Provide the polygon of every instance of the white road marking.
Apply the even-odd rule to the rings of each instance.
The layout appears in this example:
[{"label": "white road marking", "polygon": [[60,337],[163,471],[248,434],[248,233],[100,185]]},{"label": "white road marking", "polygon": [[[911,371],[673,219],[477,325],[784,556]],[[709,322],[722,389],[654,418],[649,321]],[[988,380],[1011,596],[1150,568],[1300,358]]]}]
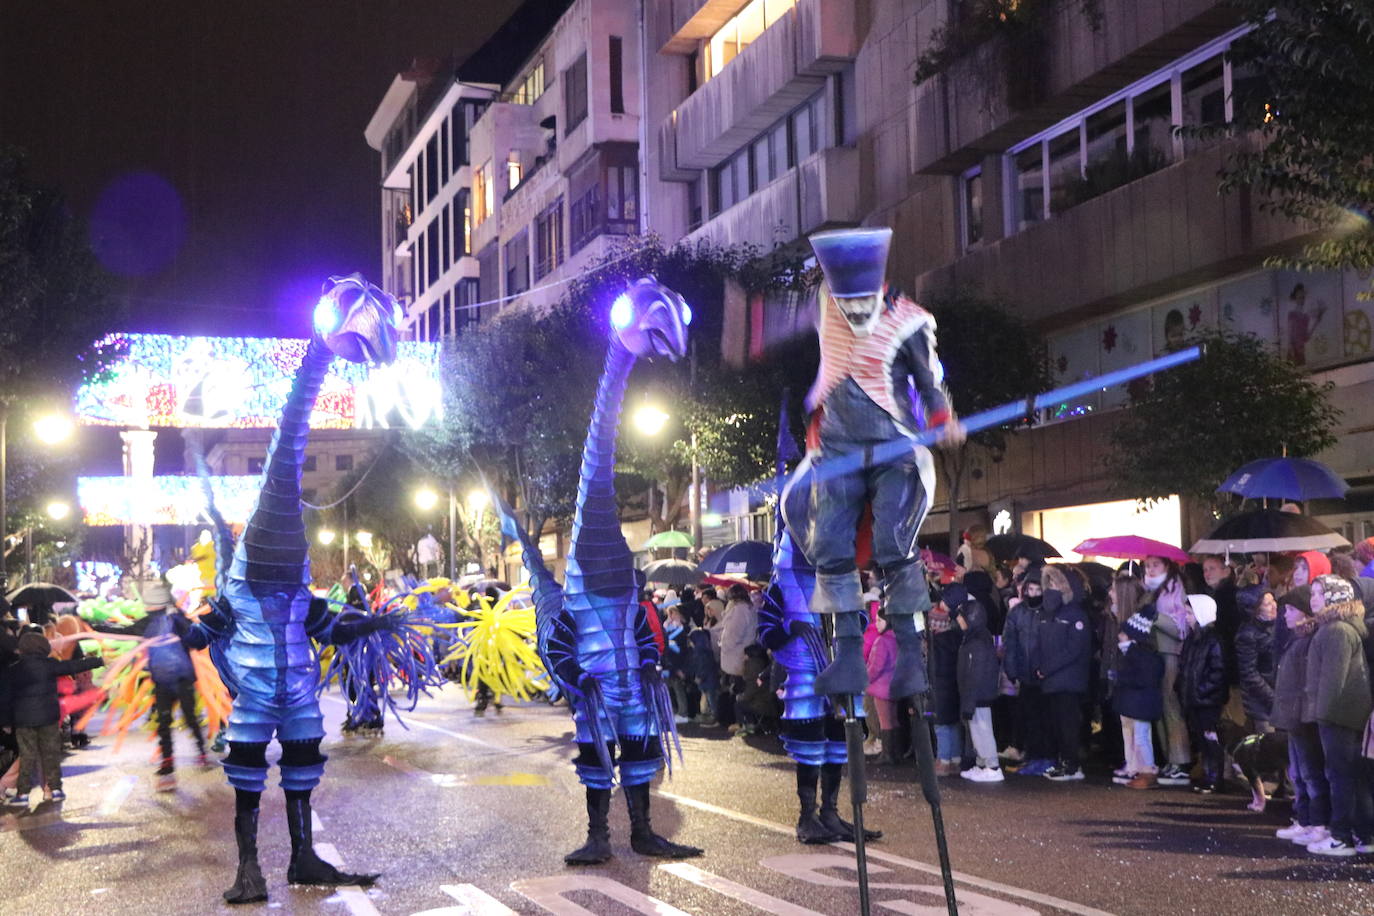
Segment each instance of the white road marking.
[{"label": "white road marking", "polygon": [[819,912],[788,902],[706,871],[688,863],[676,862],[658,865],[659,870],[676,876],[699,886],[760,909],[777,916],[825,916]]},{"label": "white road marking", "polygon": [[471,884],[462,884],[458,885],[441,885],[440,890],[462,903],[463,907],[459,908],[459,913],[472,916],[518,916],[515,912],[493,897]]},{"label": "white road marking", "polygon": [[598,916],[595,912],[564,898],[563,894],[578,891],[589,891],[616,901],[632,911],[649,916],[692,916],[686,912],[604,876],[583,873],[521,880],[512,883],[510,888],[556,916]]},{"label": "white road marking", "polygon": [[[857,880],[844,879],[820,873],[824,869],[836,869],[858,873],[854,858],[835,854],[795,853],[762,859],[759,864],[797,880],[821,886],[857,888]],[[913,916],[944,916],[947,912],[942,884],[934,883],[919,884],[871,882],[871,891],[898,891],[925,895],[933,901],[930,905],[921,905],[910,900],[872,901],[875,905]],[[960,912],[968,916],[1037,916],[1038,910],[961,888],[956,891],[956,901]],[[870,862],[868,869],[870,877],[889,873],[893,870]]]},{"label": "white road marking", "polygon": [[117,782],[106,795],[98,810],[100,816],[107,817],[115,815],[131,793],[138,780],[136,776],[126,775]]},{"label": "white road marking", "polygon": [[[336,894],[354,916],[380,916],[379,912],[361,888],[355,885],[336,887]],[[342,860],[336,848],[331,843],[317,843],[314,848],[319,857],[339,870],[345,870]]]},{"label": "white road marking", "polygon": [[[988,891],[1018,898],[1030,902],[1054,907],[1077,916],[1114,916],[1108,912],[1052,896],[1018,888],[965,873],[956,871],[952,873],[957,882]],[[656,794],[686,806],[726,817],[790,837],[794,836],[794,829],[788,826],[681,795],[660,790]],[[938,866],[883,852],[870,845],[867,849],[868,858],[902,866],[932,875],[941,874]],[[853,845],[849,843],[834,843],[836,847],[853,853]]]},{"label": "white road marking", "polygon": [[[510,748],[492,743],[475,737],[411,718],[406,720],[405,726],[438,732],[449,736],[457,740],[477,745],[492,750],[510,753]],[[321,698],[340,705],[347,706],[344,701],[332,696],[325,695]]]},{"label": "white road marking", "polygon": [[312,817],[312,832],[316,833],[324,831],[324,821],[316,811],[312,809],[311,815]]}]

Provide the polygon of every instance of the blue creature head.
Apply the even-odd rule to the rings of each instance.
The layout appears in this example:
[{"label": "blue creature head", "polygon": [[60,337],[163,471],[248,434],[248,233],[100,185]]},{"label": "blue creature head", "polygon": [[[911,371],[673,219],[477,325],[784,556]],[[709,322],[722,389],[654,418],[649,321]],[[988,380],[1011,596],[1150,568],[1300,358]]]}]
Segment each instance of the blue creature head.
[{"label": "blue creature head", "polygon": [[687,328],[692,319],[691,309],[679,294],[657,282],[653,277],[645,277],[635,282],[614,300],[610,316],[612,326],[621,344],[637,358],[663,356],[675,362],[687,353]]},{"label": "blue creature head", "polygon": [[389,364],[395,360],[398,331],[404,319],[403,310],[394,298],[356,273],[346,277],[330,277],[314,310],[313,323],[315,334],[336,354],[351,362],[378,365]]}]

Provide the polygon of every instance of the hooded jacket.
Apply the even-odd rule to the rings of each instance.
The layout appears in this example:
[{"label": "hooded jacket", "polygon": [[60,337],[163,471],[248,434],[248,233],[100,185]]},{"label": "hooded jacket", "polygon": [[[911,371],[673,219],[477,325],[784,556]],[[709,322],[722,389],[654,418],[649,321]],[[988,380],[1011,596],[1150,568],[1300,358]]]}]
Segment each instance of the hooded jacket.
[{"label": "hooded jacket", "polygon": [[[1004,646],[1004,667],[1009,680],[1031,682],[1035,680],[1031,658],[1035,645],[1035,623],[1043,608],[1043,603],[1038,607],[1032,607],[1028,600],[1023,600],[1010,610],[1006,618],[1003,632]],[[1040,567],[1034,566],[1027,570],[1021,586],[1027,583],[1041,584]]]},{"label": "hooded jacket", "polygon": [[190,622],[179,612],[173,613],[164,607],[149,611],[146,616],[149,621],[144,632],[146,637],[152,638],[167,635],[175,635],[178,640],[149,648],[147,652],[148,668],[155,684],[162,686],[174,686],[182,680],[194,680],[195,674],[192,662],[182,641],[190,631]]},{"label": "hooded jacket", "polygon": [[1296,630],[1290,630],[1290,639],[1280,658],[1275,676],[1274,697],[1270,720],[1274,727],[1289,732],[1296,730],[1305,723],[1313,722],[1312,705],[1306,698],[1306,681],[1309,650],[1316,625],[1316,620],[1308,618]]},{"label": "hooded jacket", "polygon": [[978,599],[969,599],[958,611],[966,623],[958,656],[957,677],[961,714],[964,719],[971,719],[977,708],[990,706],[999,697],[999,666],[993,637],[988,624],[988,612]]},{"label": "hooded jacket", "polygon": [[930,680],[934,695],[933,716],[936,725],[951,725],[960,722],[960,706],[957,675],[959,650],[961,645],[961,633],[941,606],[929,614],[930,627],[929,658]]},{"label": "hooded jacket", "polygon": [[895,635],[892,630],[888,629],[881,633],[876,634],[866,661],[869,683],[867,691],[873,697],[886,700],[890,699],[890,683],[895,670],[895,663],[897,651]]},{"label": "hooded jacket", "polygon": [[1031,656],[1033,670],[1042,675],[1041,688],[1045,694],[1068,693],[1087,693],[1089,685],[1093,635],[1087,616],[1080,603],[1075,599],[1066,577],[1057,571],[1047,568],[1042,574],[1044,589],[1043,611],[1036,625],[1035,642]]},{"label": "hooded jacket", "polygon": [[1367,634],[1360,602],[1347,602],[1328,606],[1317,614],[1318,625],[1308,652],[1305,685],[1306,700],[1311,704],[1312,718],[1317,722],[1362,732],[1370,717],[1372,707],[1369,676],[1363,649],[1363,641]]},{"label": "hooded jacket", "polygon": [[1273,705],[1276,668],[1273,648],[1275,621],[1252,618],[1241,626],[1235,638],[1235,654],[1245,714],[1252,719],[1269,720]]},{"label": "hooded jacket", "polygon": [[1156,721],[1163,716],[1163,696],[1162,685],[1165,669],[1164,659],[1155,648],[1149,635],[1136,633],[1125,627],[1131,638],[1129,646],[1116,657],[1113,709],[1118,715],[1141,721]]},{"label": "hooded jacket", "polygon": [[18,660],[9,669],[14,727],[36,728],[57,724],[61,717],[57,683],[59,677],[95,669],[103,665],[103,658],[97,657],[60,661],[49,656],[21,653]]},{"label": "hooded jacket", "polygon": [[1186,709],[1204,707],[1221,707],[1225,705],[1228,696],[1223,655],[1214,624],[1209,624],[1195,629],[1184,642],[1180,658],[1179,676],[1176,685],[1182,705]]}]

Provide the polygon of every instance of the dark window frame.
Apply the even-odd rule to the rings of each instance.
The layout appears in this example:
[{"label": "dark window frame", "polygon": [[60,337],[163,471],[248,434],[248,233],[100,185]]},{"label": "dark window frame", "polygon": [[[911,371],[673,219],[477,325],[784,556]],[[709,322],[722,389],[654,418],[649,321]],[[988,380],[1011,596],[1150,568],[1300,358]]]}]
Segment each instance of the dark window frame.
[{"label": "dark window frame", "polygon": [[623,41],[621,37],[613,35],[609,37],[608,59],[610,100],[610,112],[617,114],[625,113],[623,78]]},{"label": "dark window frame", "polygon": [[588,116],[590,107],[588,85],[587,56],[585,52],[563,72],[562,78],[564,85],[564,113],[565,117],[564,136],[570,135]]}]

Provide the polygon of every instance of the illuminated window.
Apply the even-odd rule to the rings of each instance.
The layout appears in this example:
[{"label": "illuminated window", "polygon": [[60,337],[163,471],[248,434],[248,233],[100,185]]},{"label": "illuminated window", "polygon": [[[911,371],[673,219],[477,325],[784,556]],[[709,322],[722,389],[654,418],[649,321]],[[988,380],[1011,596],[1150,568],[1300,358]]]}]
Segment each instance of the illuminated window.
[{"label": "illuminated window", "polygon": [[753,0],[711,37],[703,43],[704,58],[703,77],[709,79],[717,75],[729,62],[795,5],[796,0]]},{"label": "illuminated window", "polygon": [[513,190],[518,187],[522,180],[523,172],[518,152],[512,149],[508,154],[507,167],[508,190]]},{"label": "illuminated window", "polygon": [[492,180],[492,164],[489,159],[473,174],[473,196],[475,207],[472,226],[480,226],[494,210],[494,188]]},{"label": "illuminated window", "polygon": [[545,74],[544,63],[542,58],[525,75],[516,88],[509,96],[509,101],[517,104],[532,105],[541,97],[545,89]]}]

